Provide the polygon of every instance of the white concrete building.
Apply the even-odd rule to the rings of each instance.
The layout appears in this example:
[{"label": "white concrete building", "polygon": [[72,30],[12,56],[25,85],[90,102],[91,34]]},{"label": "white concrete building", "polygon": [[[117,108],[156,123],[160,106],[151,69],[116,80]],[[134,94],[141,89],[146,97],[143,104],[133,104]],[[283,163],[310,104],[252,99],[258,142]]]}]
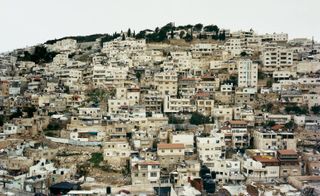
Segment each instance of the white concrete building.
[{"label": "white concrete building", "polygon": [[238,86],[241,87],[257,87],[258,77],[258,65],[254,63],[253,64],[251,60],[242,60],[238,61]]},{"label": "white concrete building", "polygon": [[158,186],[159,181],[160,177],[160,163],[157,161],[149,161],[141,160],[135,161],[137,160],[132,160],[131,163],[131,173],[132,183],[135,184],[141,184],[142,186],[146,184],[154,184],[154,186]]},{"label": "white concrete building", "polygon": [[222,133],[215,133],[215,134],[209,137],[198,137],[196,138],[197,148],[198,155],[200,160],[204,162],[202,163],[208,163],[212,162],[216,160],[223,159],[225,156],[225,149],[224,134]]},{"label": "white concrete building", "polygon": [[192,112],[196,111],[196,106],[192,104],[191,103],[190,99],[186,99],[172,98],[169,96],[165,96],[164,100],[163,109],[164,113],[170,113],[187,112]]},{"label": "white concrete building", "polygon": [[272,71],[280,69],[289,69],[293,64],[293,51],[290,49],[278,47],[276,48],[264,48],[266,49],[262,52],[262,56],[261,56],[265,71]]},{"label": "white concrete building", "polygon": [[286,33],[276,33],[268,34],[269,33],[265,34],[261,37],[264,39],[269,39],[276,42],[287,42],[288,40],[288,34]]},{"label": "white concrete building", "polygon": [[168,95],[175,96],[177,95],[178,87],[178,77],[176,72],[172,71],[167,71],[169,72],[163,72],[157,73],[154,75],[154,79],[155,85],[157,89],[161,94],[163,96]]}]

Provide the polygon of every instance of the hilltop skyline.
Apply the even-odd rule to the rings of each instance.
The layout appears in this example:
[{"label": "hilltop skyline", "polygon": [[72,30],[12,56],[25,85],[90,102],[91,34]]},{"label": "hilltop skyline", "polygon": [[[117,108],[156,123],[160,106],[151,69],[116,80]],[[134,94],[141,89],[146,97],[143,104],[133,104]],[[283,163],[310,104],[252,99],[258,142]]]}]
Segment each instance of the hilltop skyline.
[{"label": "hilltop skyline", "polygon": [[[51,39],[59,38],[67,36],[86,35],[98,33],[109,33],[125,31],[129,28],[133,30],[139,31],[147,28],[152,29],[162,26],[169,22],[175,22],[176,25],[193,24],[199,23],[208,24],[215,24],[222,28],[232,29],[232,31],[253,29],[260,34],[264,33],[283,32],[289,34],[289,38],[303,37],[312,38],[313,35],[316,41],[320,40],[320,27],[314,26],[320,18],[315,9],[320,5],[316,0],[312,0],[307,4],[296,0],[292,1],[285,0],[280,2],[274,0],[268,1],[267,5],[250,0],[240,1],[242,2],[232,1],[223,2],[213,1],[189,2],[176,1],[174,2],[164,1],[154,9],[153,5],[147,5],[147,0],[142,0],[138,2],[123,1],[116,1],[106,2],[98,0],[94,4],[90,1],[72,1],[65,2],[58,0],[59,1],[44,3],[43,1],[33,0],[26,2],[17,0],[13,1],[4,0],[0,4],[0,18],[8,20],[3,20],[1,37],[0,38],[0,52],[4,52],[19,48],[36,45]],[[291,10],[283,14],[283,9]],[[217,9],[217,7],[225,7],[228,9]],[[90,10],[85,9],[90,6]]]}]

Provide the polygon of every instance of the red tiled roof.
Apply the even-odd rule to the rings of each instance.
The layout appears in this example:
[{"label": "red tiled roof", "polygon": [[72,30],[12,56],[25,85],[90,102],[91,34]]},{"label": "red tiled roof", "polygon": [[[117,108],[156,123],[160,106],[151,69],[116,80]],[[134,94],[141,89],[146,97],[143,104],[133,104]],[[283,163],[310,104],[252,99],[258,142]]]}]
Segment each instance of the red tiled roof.
[{"label": "red tiled roof", "polygon": [[293,150],[278,150],[278,153],[282,155],[297,155],[297,152]]},{"label": "red tiled roof", "polygon": [[208,97],[210,94],[206,92],[198,92],[194,95],[197,97]]},{"label": "red tiled roof", "polygon": [[228,122],[231,124],[235,124],[242,125],[246,125],[247,123],[248,122],[237,120],[233,120]]},{"label": "red tiled roof", "polygon": [[278,159],[274,158],[276,157],[268,156],[255,156],[252,158],[256,161],[263,163],[275,163],[279,162]]},{"label": "red tiled roof", "polygon": [[158,149],[184,149],[184,144],[180,143],[173,144],[161,143],[157,145]]},{"label": "red tiled roof", "polygon": [[278,130],[284,128],[284,125],[275,125],[270,128],[273,130]]}]

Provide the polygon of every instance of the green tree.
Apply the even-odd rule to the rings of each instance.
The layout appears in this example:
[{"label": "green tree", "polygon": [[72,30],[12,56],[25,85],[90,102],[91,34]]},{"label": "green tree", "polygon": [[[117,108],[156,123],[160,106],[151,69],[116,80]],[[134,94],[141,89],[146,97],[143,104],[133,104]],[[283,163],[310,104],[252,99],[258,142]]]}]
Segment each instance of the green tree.
[{"label": "green tree", "polygon": [[195,27],[193,27],[195,31],[201,31],[203,27],[203,24],[199,23],[197,24],[193,26]]},{"label": "green tree", "polygon": [[186,40],[184,41],[190,42],[194,39],[193,38],[192,34],[187,33],[184,39]]},{"label": "green tree", "polygon": [[122,39],[123,41],[126,40],[125,34],[122,34]]},{"label": "green tree", "polygon": [[289,129],[293,129],[295,126],[294,120],[293,122],[292,120],[290,121],[289,122],[285,124],[285,128]]},{"label": "green tree", "polygon": [[300,107],[296,105],[289,105],[285,107],[285,109],[286,113],[291,114],[295,114],[300,115],[309,113],[308,112],[308,108],[306,106],[302,106]]},{"label": "green tree", "polygon": [[130,37],[131,37],[131,29],[129,28],[127,32],[127,36]]},{"label": "green tree", "polygon": [[101,153],[92,153],[91,155],[91,159],[90,157],[89,162],[94,163],[92,164],[96,167],[98,167],[103,160],[103,154]]},{"label": "green tree", "polygon": [[270,78],[267,82],[266,86],[269,88],[271,88],[273,84],[273,80],[271,79]]},{"label": "green tree", "polygon": [[142,76],[141,72],[137,71],[135,75],[136,75],[136,77],[138,80],[139,83],[141,80],[141,76]]},{"label": "green tree", "polygon": [[246,52],[247,51],[242,51],[240,54],[240,56],[244,57],[248,55]]},{"label": "green tree", "polygon": [[23,111],[27,113],[28,118],[32,118],[34,115],[32,114],[38,110],[34,107],[36,106],[30,106],[32,107],[27,107],[23,108]]},{"label": "green tree", "polygon": [[24,51],[24,55],[18,57],[18,60],[23,61],[31,61],[37,63],[37,64],[42,63],[47,63],[52,62],[53,58],[55,57],[57,53],[53,52],[48,52],[46,48],[43,46],[36,46],[34,50],[33,54],[31,54],[27,51]]},{"label": "green tree", "polygon": [[316,115],[319,115],[320,113],[320,105],[316,105],[311,107],[311,111]]},{"label": "green tree", "polygon": [[274,126],[275,125],[276,125],[275,121],[267,121],[264,125],[265,128],[269,127],[269,128]]},{"label": "green tree", "polygon": [[219,40],[224,41],[226,37],[225,36],[225,31],[221,31],[223,32],[219,34]]},{"label": "green tree", "polygon": [[[258,71],[258,79],[261,80],[265,79],[266,75],[266,74],[260,71]],[[271,86],[272,86],[272,85],[271,84]]]},{"label": "green tree", "polygon": [[210,118],[206,116],[205,116],[202,114],[197,112],[194,112],[194,114],[193,112],[189,122],[191,123],[189,124],[192,124],[197,125],[210,123]]},{"label": "green tree", "polygon": [[174,39],[174,32],[172,28],[170,34],[171,39]]},{"label": "green tree", "polygon": [[171,124],[181,124],[185,121],[182,119],[180,119],[176,117],[172,114],[168,115],[168,123]]},{"label": "green tree", "polygon": [[0,115],[0,126],[3,126],[6,121],[5,116],[4,115]]},{"label": "green tree", "polygon": [[212,39],[217,40],[219,39],[219,36],[217,32],[216,34],[214,34],[212,35]]},{"label": "green tree", "polygon": [[208,25],[203,28],[205,30],[203,31],[210,32],[219,32],[219,29],[217,25]]},{"label": "green tree", "polygon": [[231,83],[235,86],[239,85],[238,84],[238,80],[237,76],[232,75],[228,78],[230,79],[228,79],[223,82],[224,84],[229,83]]}]

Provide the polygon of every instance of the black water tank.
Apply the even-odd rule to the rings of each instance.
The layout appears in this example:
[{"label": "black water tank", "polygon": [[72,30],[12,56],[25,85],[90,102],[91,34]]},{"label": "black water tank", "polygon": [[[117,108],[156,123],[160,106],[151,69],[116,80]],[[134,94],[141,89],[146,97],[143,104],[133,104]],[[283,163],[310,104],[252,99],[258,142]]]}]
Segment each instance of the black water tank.
[{"label": "black water tank", "polygon": [[106,194],[109,195],[111,194],[111,187],[109,186],[107,187],[106,188]]},{"label": "black water tank", "polygon": [[213,179],[208,179],[203,182],[203,186],[204,190],[208,193],[214,193],[215,191],[215,183]]}]

